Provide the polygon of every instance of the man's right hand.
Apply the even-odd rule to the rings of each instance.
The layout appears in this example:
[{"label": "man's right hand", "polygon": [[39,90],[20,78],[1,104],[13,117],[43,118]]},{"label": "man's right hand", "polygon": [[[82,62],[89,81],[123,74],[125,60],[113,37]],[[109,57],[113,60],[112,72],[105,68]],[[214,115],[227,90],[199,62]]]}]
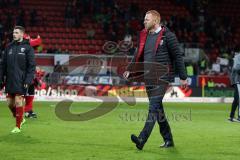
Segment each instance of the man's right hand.
[{"label": "man's right hand", "polygon": [[128,80],[130,73],[129,71],[125,71],[123,74],[124,79],[127,80]]},{"label": "man's right hand", "polygon": [[24,88],[27,89],[29,85],[28,84],[24,84]]}]

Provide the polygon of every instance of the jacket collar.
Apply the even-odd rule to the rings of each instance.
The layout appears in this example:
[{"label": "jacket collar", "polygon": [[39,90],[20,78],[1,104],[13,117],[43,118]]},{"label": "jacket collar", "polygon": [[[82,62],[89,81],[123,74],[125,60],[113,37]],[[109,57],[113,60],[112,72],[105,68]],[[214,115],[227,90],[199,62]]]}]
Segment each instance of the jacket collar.
[{"label": "jacket collar", "polygon": [[[144,48],[146,41],[148,33],[149,32],[145,29],[143,29],[140,33],[139,37],[138,52],[137,50],[136,62],[139,62],[142,57],[144,49]],[[155,54],[158,47],[158,44],[160,44],[162,39],[163,33],[166,30],[165,27],[162,27],[158,28],[155,32],[158,30],[159,30],[158,33],[159,33],[155,46]]]}]

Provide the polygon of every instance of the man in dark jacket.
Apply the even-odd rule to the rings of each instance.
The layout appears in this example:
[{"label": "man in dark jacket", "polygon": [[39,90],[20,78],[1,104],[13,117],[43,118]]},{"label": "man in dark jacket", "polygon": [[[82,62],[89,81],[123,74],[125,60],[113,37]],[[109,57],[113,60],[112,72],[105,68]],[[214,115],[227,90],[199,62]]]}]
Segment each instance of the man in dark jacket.
[{"label": "man in dark jacket", "polygon": [[20,26],[16,26],[13,31],[13,41],[6,48],[2,57],[2,62],[0,66],[0,82],[1,84],[5,83],[5,89],[7,96],[8,105],[13,115],[16,119],[16,127],[10,132],[17,133],[21,132],[21,126],[24,122],[23,116],[24,110],[23,106],[24,100],[23,96],[27,93],[28,87],[32,82],[34,77],[35,69],[35,65],[34,50],[30,45],[28,40],[24,40],[23,37],[25,29]]},{"label": "man in dark jacket", "polygon": [[[140,62],[143,62],[144,74],[143,78],[146,86],[146,89],[149,100],[149,110],[147,119],[144,127],[139,136],[131,135],[131,139],[133,143],[135,143],[137,148],[141,150],[148,139],[157,120],[160,128],[160,132],[163,138],[164,144],[160,146],[166,148],[175,146],[174,145],[173,139],[170,127],[166,118],[163,107],[162,100],[166,91],[168,84],[173,81],[175,74],[177,73],[181,80],[180,81],[183,86],[187,85],[187,76],[186,72],[182,53],[178,42],[176,37],[169,29],[164,26],[160,26],[160,15],[156,10],[151,10],[146,13],[144,21],[145,29],[140,32],[138,46],[137,50],[134,56],[133,60],[128,69],[129,70],[124,73],[124,77],[129,80],[137,74],[133,74],[134,70],[130,70],[133,68],[139,68],[137,67],[132,67],[135,63],[135,65]],[[150,74],[157,66],[161,66],[166,68],[167,73]],[[157,84],[151,80],[154,79],[158,79],[160,83]],[[154,65],[149,65],[151,63]],[[148,72],[148,74],[144,73]]]}]

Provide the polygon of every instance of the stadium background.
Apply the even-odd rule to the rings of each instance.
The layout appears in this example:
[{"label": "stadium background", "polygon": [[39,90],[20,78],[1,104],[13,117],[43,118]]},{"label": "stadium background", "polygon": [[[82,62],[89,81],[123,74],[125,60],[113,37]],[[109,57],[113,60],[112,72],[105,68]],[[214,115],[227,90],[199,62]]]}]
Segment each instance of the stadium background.
[{"label": "stadium background", "polygon": [[[121,93],[121,97],[131,95],[138,97],[145,97],[143,84],[131,84],[135,87],[126,87],[126,83],[121,76],[133,54],[136,46],[137,32],[143,28],[143,21],[144,13],[150,9],[155,9],[159,11],[161,15],[161,23],[167,26],[176,34],[185,54],[185,62],[189,77],[189,90],[183,91],[177,87],[169,91],[171,93],[166,98],[197,97],[233,97],[233,90],[230,88],[229,73],[233,55],[239,51],[239,38],[240,34],[239,25],[239,2],[235,0],[228,1],[224,0],[217,1],[199,0],[194,1],[188,0],[169,0],[165,1],[153,0],[149,2],[132,0],[128,1],[122,0],[117,1],[109,0],[76,0],[70,1],[64,0],[58,1],[2,0],[0,12],[0,49],[3,51],[7,43],[11,42],[12,36],[12,29],[14,25],[21,25],[26,28],[26,32],[33,40],[40,39],[39,43],[34,46],[36,55],[37,64],[42,71],[42,80],[44,84],[36,94],[43,96],[48,96],[57,97],[71,94],[82,96],[112,96],[112,94]],[[174,86],[178,85],[179,79],[176,77]]]}]

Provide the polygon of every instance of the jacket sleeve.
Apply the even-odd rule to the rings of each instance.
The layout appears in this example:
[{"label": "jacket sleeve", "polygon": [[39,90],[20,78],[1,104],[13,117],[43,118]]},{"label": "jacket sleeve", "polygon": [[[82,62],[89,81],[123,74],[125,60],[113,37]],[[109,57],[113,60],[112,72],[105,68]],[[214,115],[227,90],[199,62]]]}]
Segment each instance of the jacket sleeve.
[{"label": "jacket sleeve", "polygon": [[[138,50],[139,46],[138,46],[140,38],[140,33],[138,33],[137,38],[138,36],[137,41],[137,46],[134,52],[134,54],[132,58],[127,67],[127,71],[129,71],[133,66],[134,65],[135,65],[138,52]],[[131,74],[129,77],[132,76]]]},{"label": "jacket sleeve", "polygon": [[27,84],[31,84],[34,78],[36,64],[35,61],[35,57],[33,47],[32,49],[31,45],[27,55],[27,64],[26,73],[26,77],[24,83]]},{"label": "jacket sleeve", "polygon": [[6,74],[7,59],[7,48],[6,48],[2,55],[1,61],[0,64],[0,83],[4,83],[4,78]]},{"label": "jacket sleeve", "polygon": [[134,54],[132,58],[127,67],[127,71],[136,61],[137,53],[138,48],[136,48],[134,52]]},{"label": "jacket sleeve", "polygon": [[172,32],[168,32],[167,36],[166,34],[167,40],[167,46],[170,53],[170,57],[174,63],[176,70],[179,75],[180,79],[185,80],[187,79],[187,75],[185,66],[183,56],[184,55],[180,48],[180,45],[176,37]]}]

